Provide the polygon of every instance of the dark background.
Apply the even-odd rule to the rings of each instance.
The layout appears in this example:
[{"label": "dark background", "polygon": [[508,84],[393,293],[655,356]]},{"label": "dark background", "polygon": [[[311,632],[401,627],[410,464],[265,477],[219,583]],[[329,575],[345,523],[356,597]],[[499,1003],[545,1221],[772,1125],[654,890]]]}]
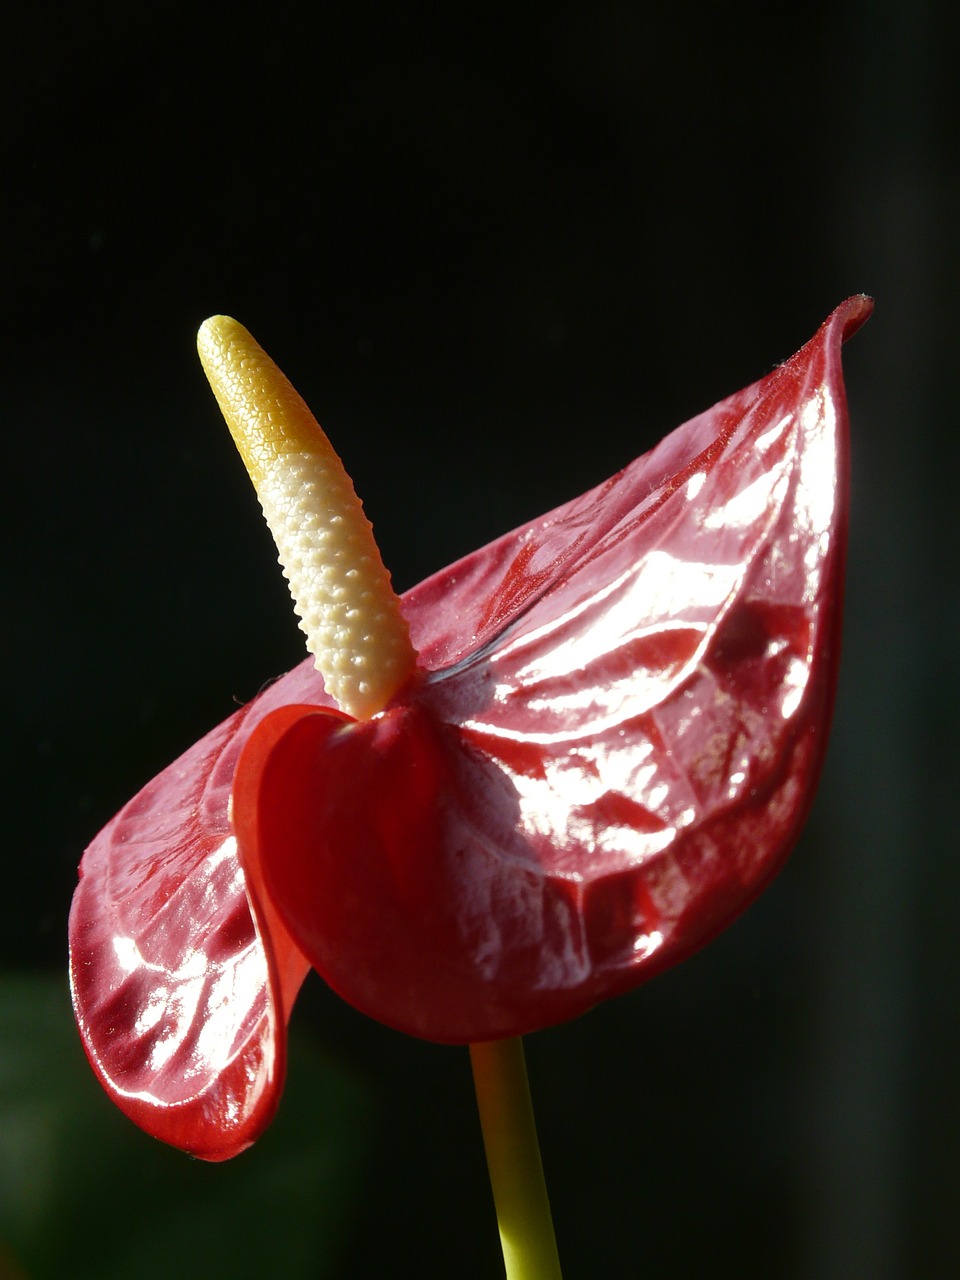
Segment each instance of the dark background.
[{"label": "dark background", "polygon": [[[0,905],[0,999],[36,980],[63,994],[66,913],[83,845],[138,786],[263,683],[300,659],[300,638],[254,497],[197,366],[193,334],[205,315],[227,311],[249,325],[316,411],[353,475],[398,588],[608,476],[677,424],[791,355],[845,295],[872,292],[878,312],[846,352],[855,462],[845,658],[832,748],[813,818],[787,871],[735,928],[683,967],[572,1025],[529,1038],[528,1054],[566,1277],[918,1277],[960,1272],[960,987],[958,983],[957,678],[957,6],[926,0],[756,8],[735,4],[647,6],[602,1],[507,8],[318,6],[310,18],[279,6],[242,15],[230,7],[23,9],[5,37],[2,118],[4,534],[5,888]],[[496,1276],[500,1261],[464,1053],[407,1040],[362,1019],[312,982],[296,1019],[301,1033],[355,1083],[370,1103],[340,1235],[307,1248],[289,1276]],[[0,1277],[58,1275],[38,1241],[66,1231],[73,1189],[89,1179],[83,1151],[19,1143],[24,1101],[12,1085],[0,1092]],[[53,999],[56,1033],[0,1018],[0,1070],[36,1034],[35,1117],[56,1042],[63,1077],[104,1128],[115,1125]],[[92,1258],[132,1208],[107,1181],[83,1220]],[[164,1238],[163,1192],[131,1174],[147,1239]],[[320,1192],[296,1176],[282,1189],[294,1232],[315,1214]],[[203,1168],[188,1194],[215,1213],[222,1170]],[[244,1224],[268,1253],[281,1228],[267,1211]],[[177,1267],[183,1278],[220,1274],[192,1254],[189,1233]],[[134,1166],[156,1146],[121,1121]],[[267,1171],[271,1134],[241,1162]],[[228,1273],[260,1274],[252,1249]],[[215,1230],[236,1234],[236,1204]]]}]

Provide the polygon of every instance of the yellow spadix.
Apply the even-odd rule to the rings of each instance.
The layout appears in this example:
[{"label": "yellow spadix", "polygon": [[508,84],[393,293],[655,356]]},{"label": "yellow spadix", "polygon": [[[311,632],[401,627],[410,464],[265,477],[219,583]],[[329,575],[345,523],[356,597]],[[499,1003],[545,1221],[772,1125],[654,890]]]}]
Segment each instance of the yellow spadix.
[{"label": "yellow spadix", "polygon": [[413,673],[417,661],[400,604],[351,481],[330,442],[293,386],[245,329],[230,317],[214,316],[202,325],[197,340],[202,365],[252,480],[277,549],[308,646],[328,690],[340,708],[358,719],[368,719],[381,711]]}]

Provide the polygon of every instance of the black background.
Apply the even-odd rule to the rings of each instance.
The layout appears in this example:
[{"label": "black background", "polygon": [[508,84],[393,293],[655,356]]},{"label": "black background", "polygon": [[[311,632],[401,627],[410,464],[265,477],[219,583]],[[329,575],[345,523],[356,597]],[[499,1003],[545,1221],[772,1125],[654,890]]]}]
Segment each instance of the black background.
[{"label": "black background", "polygon": [[[6,970],[63,970],[66,916],[81,848],[129,795],[177,753],[301,655],[300,640],[259,510],[195,361],[194,330],[208,313],[230,312],[252,329],[313,407],[350,469],[399,588],[608,476],[677,424],[791,355],[845,295],[871,292],[878,312],[846,352],[855,463],[846,649],[834,738],[814,816],[790,866],[757,905],[709,950],[642,990],[527,1045],[566,1276],[908,1277],[953,1274],[960,1264],[960,1118],[957,953],[957,468],[957,20],[954,5],[855,2],[759,9],[737,4],[646,6],[603,1],[508,8],[317,6],[316,11],[114,7],[22,10],[7,36],[3,85],[3,292],[5,841],[0,958]],[[417,1043],[365,1022],[312,983],[297,1018],[367,1082],[378,1101],[376,1134],[340,1277],[497,1275],[498,1251],[464,1054]]]}]

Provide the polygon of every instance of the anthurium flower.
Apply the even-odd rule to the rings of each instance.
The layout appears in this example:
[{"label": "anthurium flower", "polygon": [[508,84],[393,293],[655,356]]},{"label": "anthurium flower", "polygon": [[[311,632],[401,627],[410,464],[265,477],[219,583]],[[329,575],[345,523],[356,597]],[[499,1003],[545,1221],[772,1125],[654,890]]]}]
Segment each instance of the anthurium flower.
[{"label": "anthurium flower", "polygon": [[[109,1094],[148,1132],[207,1159],[224,1159],[249,1145],[272,1117],[283,1084],[286,1026],[298,989],[311,966],[353,1006],[399,1030],[439,1042],[464,1043],[520,1035],[576,1016],[686,957],[731,921],[774,875],[799,834],[822,762],[836,681],[847,518],[847,427],[839,348],[871,312],[870,300],[856,296],[837,309],[800,353],[754,384],[686,423],[611,480],[441,571],[402,597],[400,625],[409,629],[410,656],[374,638],[372,655],[340,663],[352,694],[338,697],[308,659],[215,729],[141,791],[94,840],[84,855],[69,926],[75,1011],[90,1060]],[[261,497],[295,540],[311,520],[312,480],[292,499]],[[366,667],[391,673],[365,704]],[[269,460],[252,448],[247,464],[269,477]],[[271,402],[270,422],[285,414],[285,391]],[[237,325],[229,341],[253,342]]]}]

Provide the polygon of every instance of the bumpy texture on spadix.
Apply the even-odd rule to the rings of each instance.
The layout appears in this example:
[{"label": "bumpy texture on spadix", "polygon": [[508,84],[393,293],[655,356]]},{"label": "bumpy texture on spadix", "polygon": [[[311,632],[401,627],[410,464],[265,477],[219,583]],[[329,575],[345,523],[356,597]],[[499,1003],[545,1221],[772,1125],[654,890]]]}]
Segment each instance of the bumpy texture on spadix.
[{"label": "bumpy texture on spadix", "polygon": [[416,664],[407,627],[366,517],[341,461],[300,396],[249,333],[232,318],[217,315],[204,323],[197,338],[201,361],[254,485],[288,580],[307,645],[335,703],[357,719],[366,719],[382,709],[412,673]]},{"label": "bumpy texture on spadix", "polygon": [[437,574],[402,598],[421,672],[377,718],[361,724],[337,712],[317,673],[305,662],[212,732],[133,799],[87,849],[71,917],[71,968],[76,1012],[90,1059],[113,1098],[151,1133],[208,1158],[223,1158],[252,1142],[273,1113],[282,1084],[286,1022],[299,984],[310,965],[355,1006],[392,1026],[438,1041],[472,1041],[524,1033],[576,1015],[690,954],[734,918],[773,876],[801,829],[823,756],[837,671],[847,507],[847,431],[839,347],[871,311],[868,299],[854,298],[839,307],[802,351],[758,382],[684,425],[617,477]]}]

